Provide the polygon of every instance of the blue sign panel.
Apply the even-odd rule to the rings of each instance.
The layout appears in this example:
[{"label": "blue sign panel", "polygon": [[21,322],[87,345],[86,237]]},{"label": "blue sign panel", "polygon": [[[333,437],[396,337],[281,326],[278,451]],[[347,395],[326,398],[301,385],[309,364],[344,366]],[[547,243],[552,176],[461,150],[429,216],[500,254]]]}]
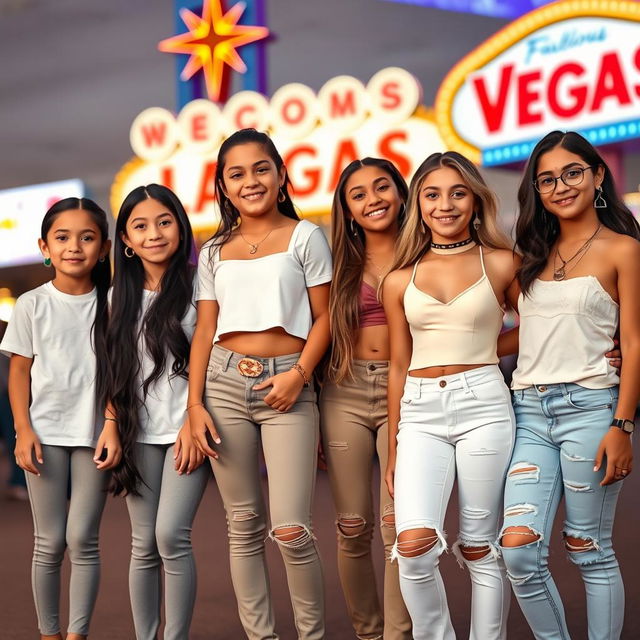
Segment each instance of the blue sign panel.
[{"label": "blue sign panel", "polygon": [[391,2],[399,2],[408,4],[412,4],[444,10],[484,15],[502,18],[516,18],[537,8],[546,4],[550,4],[550,0],[385,0]]}]

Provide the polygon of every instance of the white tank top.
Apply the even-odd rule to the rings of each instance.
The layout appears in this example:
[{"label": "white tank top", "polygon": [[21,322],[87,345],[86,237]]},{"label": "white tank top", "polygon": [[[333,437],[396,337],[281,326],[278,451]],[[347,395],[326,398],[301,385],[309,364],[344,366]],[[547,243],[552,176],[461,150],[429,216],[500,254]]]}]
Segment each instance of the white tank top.
[{"label": "white tank top", "polygon": [[497,354],[497,337],[502,327],[503,310],[499,304],[485,270],[482,248],[480,246],[480,258],[482,269],[482,277],[447,303],[442,302],[417,288],[414,281],[418,262],[414,267],[412,276],[404,295],[404,308],[413,341],[412,355],[409,371],[432,366],[483,364],[496,364],[499,360]]},{"label": "white tank top", "polygon": [[520,295],[519,302],[520,327],[519,340],[519,353],[517,367],[513,374],[512,389],[520,389],[540,384],[575,383],[591,389],[607,388],[619,384],[619,376],[603,354],[613,348],[613,337],[618,327],[619,307],[594,276],[582,276],[560,281],[535,280],[526,296]]}]

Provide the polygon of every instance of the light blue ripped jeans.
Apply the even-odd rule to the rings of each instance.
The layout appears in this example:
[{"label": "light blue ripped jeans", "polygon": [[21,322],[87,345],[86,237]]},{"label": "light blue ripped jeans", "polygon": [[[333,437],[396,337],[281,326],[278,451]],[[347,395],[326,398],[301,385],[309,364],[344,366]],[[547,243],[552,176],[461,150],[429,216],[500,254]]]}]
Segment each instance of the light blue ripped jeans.
[{"label": "light blue ripped jeans", "polygon": [[590,542],[586,550],[573,549],[567,544],[569,557],[580,569],[586,587],[589,640],[618,640],[622,629],[624,608],[624,590],[618,564],[612,546],[612,530],[617,499],[621,488],[620,482],[604,487],[599,485],[605,474],[606,463],[598,473],[593,471],[595,456],[601,440],[609,429],[617,401],[618,387],[594,390],[574,384],[536,385],[514,393],[513,401],[517,425],[515,448],[507,477],[505,495],[504,530],[512,526],[527,527],[540,537],[538,541],[518,547],[502,548],[503,559],[521,608],[537,640],[566,640],[570,638],[560,597],[548,568],[549,540],[555,515],[561,498],[565,496],[567,518],[563,529],[564,535]]}]

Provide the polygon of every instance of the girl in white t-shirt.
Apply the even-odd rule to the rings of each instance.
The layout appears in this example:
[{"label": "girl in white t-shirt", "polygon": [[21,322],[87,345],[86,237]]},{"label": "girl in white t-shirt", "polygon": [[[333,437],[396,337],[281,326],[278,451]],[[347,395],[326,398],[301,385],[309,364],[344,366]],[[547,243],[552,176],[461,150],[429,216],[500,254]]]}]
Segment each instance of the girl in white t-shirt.
[{"label": "girl in white t-shirt", "polygon": [[270,537],[278,543],[285,565],[299,639],[324,639],[324,604],[321,566],[311,528],[311,512],[318,443],[318,420],[311,375],[329,344],[328,302],[332,263],[328,244],[320,228],[305,220],[299,221],[288,192],[288,175],[278,152],[269,137],[250,128],[236,132],[222,144],[218,157],[215,186],[222,217],[220,228],[201,251],[198,270],[198,317],[191,350],[189,381],[189,416],[193,435],[200,449],[209,455],[227,513],[232,577],[242,623],[249,638],[276,638],[264,551],[267,521],[258,464],[260,448],[264,453],[269,483]]},{"label": "girl in white t-shirt", "polygon": [[[86,638],[98,590],[100,571],[98,532],[110,475],[104,472],[120,462],[120,444],[115,423],[101,419],[105,386],[107,296],[110,280],[108,225],[105,212],[90,199],[67,198],[53,205],[43,219],[39,244],[46,265],[56,269],[53,280],[20,296],[0,347],[3,353],[10,356],[9,392],[16,431],[16,461],[25,470],[33,515],[35,540],[32,570],[33,591],[41,638],[62,640],[59,618],[60,568],[66,547],[71,561],[69,625],[66,640],[80,640]],[[70,482],[71,492],[68,506],[67,493]]]},{"label": "girl in white t-shirt", "polygon": [[125,492],[132,528],[132,551],[129,576],[131,602],[137,640],[155,640],[160,623],[161,595],[160,585],[164,568],[165,600],[165,640],[182,640],[188,637],[196,590],[196,570],[191,547],[191,527],[210,473],[209,466],[201,466],[205,456],[193,445],[187,417],[187,371],[190,343],[196,320],[196,309],[192,301],[195,269],[190,263],[193,240],[190,224],[183,206],[171,190],[161,185],[151,184],[134,189],[123,201],[116,223],[115,266],[108,337],[110,380],[108,415],[118,423],[123,445],[124,463],[115,471],[115,494]]}]

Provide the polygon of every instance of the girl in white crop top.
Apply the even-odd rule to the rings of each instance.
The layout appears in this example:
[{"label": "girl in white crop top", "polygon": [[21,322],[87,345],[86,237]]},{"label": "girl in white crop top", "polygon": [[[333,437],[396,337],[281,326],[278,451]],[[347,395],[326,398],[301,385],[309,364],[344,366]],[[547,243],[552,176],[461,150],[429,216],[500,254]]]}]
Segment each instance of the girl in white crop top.
[{"label": "girl in white crop top", "polygon": [[[504,528],[502,535],[503,556],[519,602],[536,639],[569,638],[561,599],[548,569],[549,535],[560,499],[564,493],[567,514],[563,530],[568,557],[579,567],[586,589],[589,638],[619,639],[622,630],[624,607],[624,588],[611,540],[616,501],[623,480],[632,472],[631,432],[640,390],[640,299],[637,288],[640,271],[640,227],[616,193],[610,170],[594,147],[578,133],[554,131],[546,136],[533,149],[519,191],[520,212],[516,229],[517,241],[524,257],[518,277],[522,290],[518,305],[521,317],[518,365],[513,380],[517,434],[512,463],[506,483]],[[623,360],[620,375],[599,355],[611,346],[618,327]]]},{"label": "girl in white crop top", "polygon": [[460,497],[460,531],[454,550],[461,565],[467,567],[472,577],[471,637],[496,640],[505,639],[510,588],[498,559],[497,536],[502,513],[502,489],[515,431],[509,393],[498,367],[498,339],[505,305],[514,306],[517,299],[516,268],[518,261],[496,224],[497,201],[473,164],[458,153],[434,153],[419,167],[410,186],[407,220],[398,240],[395,269],[384,282],[383,299],[389,325],[391,356],[388,390],[389,412],[389,461],[385,478],[395,500],[397,541],[393,552],[399,563],[401,590],[413,623],[413,637],[417,640],[431,639],[448,640],[455,638],[437,562],[446,545],[442,527],[453,482],[457,475]]},{"label": "girl in white crop top", "polygon": [[299,637],[311,639],[324,638],[324,614],[322,573],[310,521],[318,439],[317,411],[311,375],[329,344],[328,304],[331,260],[328,244],[321,230],[307,220],[299,221],[288,192],[289,180],[282,159],[269,137],[250,128],[233,133],[222,145],[218,157],[215,184],[221,215],[220,229],[201,250],[198,269],[197,322],[191,348],[188,409],[192,433],[199,448],[210,458],[227,513],[233,581],[242,623],[249,637],[276,637],[264,555],[264,545],[267,517],[258,470],[258,450],[263,449],[269,481],[270,537],[277,542],[285,563]]}]

